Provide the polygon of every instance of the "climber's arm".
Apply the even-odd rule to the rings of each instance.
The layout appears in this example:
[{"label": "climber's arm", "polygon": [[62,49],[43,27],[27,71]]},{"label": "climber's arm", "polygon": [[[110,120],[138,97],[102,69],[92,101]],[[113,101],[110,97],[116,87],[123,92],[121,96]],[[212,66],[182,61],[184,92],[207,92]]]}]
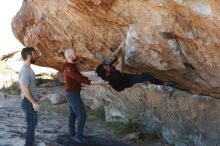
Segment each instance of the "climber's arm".
[{"label": "climber's arm", "polygon": [[124,46],[124,39],[123,39],[118,48],[114,51],[113,56],[114,54],[114,58],[117,58],[118,62],[116,66],[116,69],[120,71],[121,73],[122,71],[123,61],[122,48],[123,44]]},{"label": "climber's arm", "polygon": [[119,53],[122,49],[122,47],[124,43],[124,38],[118,47],[113,53],[113,57],[118,56]]},{"label": "climber's arm", "polygon": [[122,51],[121,50],[124,43],[124,40],[122,40],[122,41],[118,47],[113,53],[113,55],[112,59],[106,60],[105,60],[101,63],[104,64],[112,65],[118,60],[118,56],[122,55]]},{"label": "climber's arm", "polygon": [[120,71],[121,73],[122,71],[123,63],[123,59],[122,54],[121,52],[119,55],[118,53],[118,62],[116,66],[116,69]]}]

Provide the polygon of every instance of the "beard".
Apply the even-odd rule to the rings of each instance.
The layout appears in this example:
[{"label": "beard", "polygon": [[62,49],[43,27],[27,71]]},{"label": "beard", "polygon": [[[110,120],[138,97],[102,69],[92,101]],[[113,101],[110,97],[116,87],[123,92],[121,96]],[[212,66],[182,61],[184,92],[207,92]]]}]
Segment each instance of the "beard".
[{"label": "beard", "polygon": [[31,64],[35,64],[36,60],[31,56],[30,64],[31,62]]}]

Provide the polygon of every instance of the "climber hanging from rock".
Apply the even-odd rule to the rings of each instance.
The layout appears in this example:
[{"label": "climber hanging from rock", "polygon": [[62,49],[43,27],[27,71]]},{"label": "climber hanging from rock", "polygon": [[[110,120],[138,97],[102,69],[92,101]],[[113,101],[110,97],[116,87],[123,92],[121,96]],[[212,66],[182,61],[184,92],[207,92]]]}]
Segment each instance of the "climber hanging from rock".
[{"label": "climber hanging from rock", "polygon": [[[111,87],[117,91],[121,91],[134,85],[134,84],[143,82],[148,81],[153,84],[159,85],[172,86],[172,87],[176,85],[177,84],[173,81],[170,81],[164,82],[156,78],[150,74],[148,73],[140,74],[133,74],[122,72],[123,59],[122,54],[122,48],[124,44],[124,38],[123,40],[119,46],[113,54],[114,57],[113,58],[109,60],[105,60],[100,64],[96,67],[96,71],[97,75],[103,79],[103,80],[108,81],[111,86]],[[113,66],[114,63],[118,62],[116,66],[117,67]]]}]

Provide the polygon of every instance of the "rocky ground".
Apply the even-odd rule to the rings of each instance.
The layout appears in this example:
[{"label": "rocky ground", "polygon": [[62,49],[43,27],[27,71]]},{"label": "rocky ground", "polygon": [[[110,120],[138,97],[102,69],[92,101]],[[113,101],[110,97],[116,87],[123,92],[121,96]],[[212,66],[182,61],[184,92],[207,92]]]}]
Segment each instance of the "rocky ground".
[{"label": "rocky ground", "polygon": [[[67,105],[66,103],[55,105],[51,104],[51,103],[47,97],[49,96],[51,92],[62,90],[62,84],[57,82],[51,81],[46,83],[38,89],[40,95],[44,94],[45,98],[42,98],[41,106],[41,110],[39,112],[39,121],[38,126],[36,132],[36,137],[35,141],[37,146],[61,146],[56,143],[56,137],[61,134],[68,133],[67,124]],[[22,146],[24,143],[24,137],[23,133],[25,132],[25,126],[26,126],[24,118],[24,114],[21,109],[20,102],[21,98],[16,95],[12,95],[2,92],[1,91],[0,98],[1,102],[0,103],[0,146]],[[106,128],[104,120],[95,118],[91,115],[87,114],[87,120],[85,130],[85,134],[95,136],[107,138],[114,138],[121,141],[121,138],[115,138],[113,132],[114,130],[110,128]],[[143,140],[139,140],[133,141],[129,140],[125,140],[122,142],[137,146],[164,146],[168,144],[163,143],[161,139],[151,140],[145,139]]]}]

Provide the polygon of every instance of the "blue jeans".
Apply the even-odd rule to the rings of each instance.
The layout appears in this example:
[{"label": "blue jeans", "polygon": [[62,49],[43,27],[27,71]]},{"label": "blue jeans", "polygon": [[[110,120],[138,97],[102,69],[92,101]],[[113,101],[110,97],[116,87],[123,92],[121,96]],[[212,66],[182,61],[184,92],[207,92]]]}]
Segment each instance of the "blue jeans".
[{"label": "blue jeans", "polygon": [[159,85],[163,85],[163,82],[161,80],[157,79],[153,76],[151,74],[145,73],[140,75],[132,74],[124,73],[128,84],[128,87],[130,87],[137,83],[142,83],[140,82],[148,81],[152,83],[153,84]]},{"label": "blue jeans", "polygon": [[[83,102],[81,98],[80,93],[76,92],[68,92],[66,93],[65,94],[66,98],[69,105],[68,125],[70,133],[71,136],[75,136],[76,137],[81,138],[83,134],[83,130],[85,125],[86,118],[86,114]],[[75,128],[75,122],[77,122],[76,127],[76,131]]]},{"label": "blue jeans", "polygon": [[26,98],[22,99],[21,105],[23,112],[24,110],[27,126],[27,127],[25,135],[25,146],[33,146],[35,134],[35,130],[37,125],[38,120],[37,117],[37,112],[35,111],[34,110],[31,102]]}]

